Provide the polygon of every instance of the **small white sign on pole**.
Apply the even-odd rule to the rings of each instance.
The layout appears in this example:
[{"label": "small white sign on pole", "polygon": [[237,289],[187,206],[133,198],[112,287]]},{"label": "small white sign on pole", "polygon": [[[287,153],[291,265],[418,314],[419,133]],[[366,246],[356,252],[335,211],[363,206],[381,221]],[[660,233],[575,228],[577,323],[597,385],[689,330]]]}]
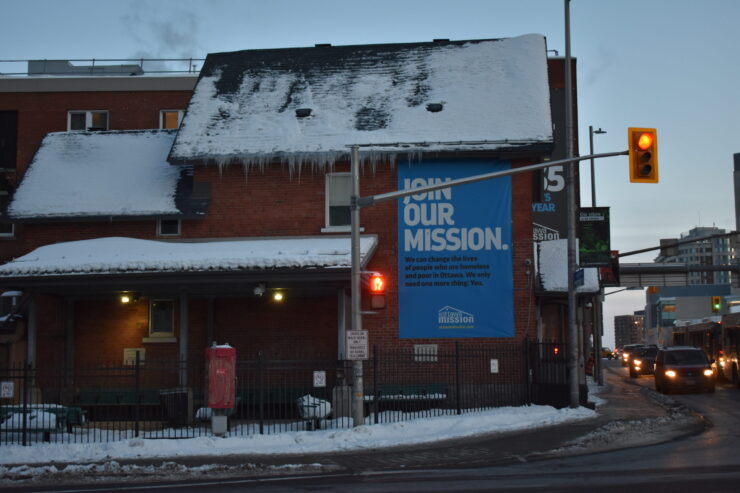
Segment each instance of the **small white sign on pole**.
[{"label": "small white sign on pole", "polygon": [[499,363],[498,359],[491,359],[490,362],[490,372],[493,373],[499,373]]},{"label": "small white sign on pole", "polygon": [[0,398],[12,398],[14,395],[14,381],[2,381],[0,384]]},{"label": "small white sign on pole", "polygon": [[364,330],[348,330],[346,333],[346,347],[347,359],[353,361],[362,360],[366,360],[369,358],[369,354],[368,331]]},{"label": "small white sign on pole", "polygon": [[326,372],[324,371],[314,371],[313,374],[313,387],[322,387],[320,388],[326,387]]}]

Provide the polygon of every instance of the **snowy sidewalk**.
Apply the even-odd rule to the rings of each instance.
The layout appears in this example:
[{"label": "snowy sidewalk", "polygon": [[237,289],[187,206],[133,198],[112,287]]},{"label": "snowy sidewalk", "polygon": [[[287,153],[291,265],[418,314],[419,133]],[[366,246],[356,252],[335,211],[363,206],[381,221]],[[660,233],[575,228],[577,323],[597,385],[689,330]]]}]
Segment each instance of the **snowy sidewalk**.
[{"label": "snowy sidewalk", "polygon": [[585,453],[610,447],[621,448],[644,443],[614,442],[615,437],[644,436],[644,430],[650,430],[652,440],[659,440],[667,433],[679,433],[694,425],[691,415],[672,415],[668,410],[642,393],[624,392],[631,387],[618,375],[610,373],[606,387],[589,386],[589,400],[597,404],[597,411],[584,408],[558,410],[548,406],[532,406],[501,408],[484,412],[365,426],[349,429],[291,432],[273,435],[207,437],[179,440],[152,440],[137,438],[118,442],[83,444],[38,444],[30,447],[1,446],[0,480],[36,479],[42,481],[67,475],[92,474],[96,476],[156,478],[192,473],[199,475],[250,474],[271,475],[292,472],[354,471],[461,464],[503,464],[560,454]]},{"label": "snowy sidewalk", "polygon": [[229,436],[222,438],[211,436],[176,440],[135,438],[114,442],[92,443],[38,444],[30,446],[10,445],[1,447],[0,464],[27,464],[57,462],[94,462],[113,459],[172,458],[191,456],[220,456],[234,454],[253,455],[300,454],[368,450],[405,445],[413,445],[498,432],[508,432],[558,424],[595,417],[596,412],[586,408],[556,410],[549,406],[525,406],[500,408],[484,412],[426,418],[392,423],[367,425],[354,428],[289,432],[267,435]]}]

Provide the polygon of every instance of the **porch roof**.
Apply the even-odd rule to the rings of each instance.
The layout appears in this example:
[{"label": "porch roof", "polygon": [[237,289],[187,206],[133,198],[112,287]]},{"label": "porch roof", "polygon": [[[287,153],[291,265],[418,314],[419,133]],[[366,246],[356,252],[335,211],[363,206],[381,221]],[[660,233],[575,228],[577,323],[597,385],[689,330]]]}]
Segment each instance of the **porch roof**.
[{"label": "porch roof", "polygon": [[[111,237],[61,243],[43,246],[0,267],[0,283],[15,284],[19,281],[40,278],[44,283],[60,277],[89,278],[112,277],[124,275],[156,275],[160,277],[175,274],[208,274],[277,271],[285,272],[325,270],[346,272],[351,268],[350,237],[247,238],[228,240],[206,241],[156,241],[131,238]],[[360,241],[361,265],[365,265],[374,252],[377,244],[377,236],[365,234]]]}]

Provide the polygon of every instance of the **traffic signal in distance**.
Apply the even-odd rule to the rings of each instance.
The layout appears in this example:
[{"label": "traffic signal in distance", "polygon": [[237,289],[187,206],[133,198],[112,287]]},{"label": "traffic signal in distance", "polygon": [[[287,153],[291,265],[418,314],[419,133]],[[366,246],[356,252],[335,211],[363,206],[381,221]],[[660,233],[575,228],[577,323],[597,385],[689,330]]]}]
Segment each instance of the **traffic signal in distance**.
[{"label": "traffic signal in distance", "polygon": [[630,178],[630,182],[637,183],[658,183],[659,179],[658,173],[657,132],[655,128],[628,128],[628,143]]},{"label": "traffic signal in distance", "polygon": [[712,296],[711,299],[711,306],[712,312],[718,312],[721,310],[722,304],[722,297],[720,296]]},{"label": "traffic signal in distance", "polygon": [[366,290],[370,293],[370,307],[373,309],[382,309],[386,307],[386,280],[382,273],[375,272],[363,272],[363,278]]}]

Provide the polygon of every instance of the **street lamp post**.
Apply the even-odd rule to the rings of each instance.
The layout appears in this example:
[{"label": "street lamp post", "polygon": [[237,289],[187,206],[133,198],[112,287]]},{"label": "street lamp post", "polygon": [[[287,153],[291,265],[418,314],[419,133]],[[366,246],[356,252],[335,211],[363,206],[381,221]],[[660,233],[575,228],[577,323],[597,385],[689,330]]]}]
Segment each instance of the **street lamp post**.
[{"label": "street lamp post", "polygon": [[[593,157],[590,161],[591,190],[591,206],[596,208],[595,174],[594,163]],[[593,143],[593,134],[606,134],[607,132],[600,128],[596,130],[593,129],[593,126],[589,126],[589,132],[590,154],[592,155],[594,154]]]},{"label": "street lamp post", "polygon": [[[598,385],[603,385],[603,371],[601,359],[603,322],[603,288],[601,288],[599,294],[594,297],[594,302],[592,305],[592,313],[593,321],[592,325],[594,349],[594,365],[593,370],[595,379]],[[591,193],[591,206],[596,208],[595,174],[594,163],[593,157],[590,161]],[[589,127],[589,136],[590,154],[593,155],[593,134],[604,134],[607,132],[600,128],[595,131],[591,125]]]}]

